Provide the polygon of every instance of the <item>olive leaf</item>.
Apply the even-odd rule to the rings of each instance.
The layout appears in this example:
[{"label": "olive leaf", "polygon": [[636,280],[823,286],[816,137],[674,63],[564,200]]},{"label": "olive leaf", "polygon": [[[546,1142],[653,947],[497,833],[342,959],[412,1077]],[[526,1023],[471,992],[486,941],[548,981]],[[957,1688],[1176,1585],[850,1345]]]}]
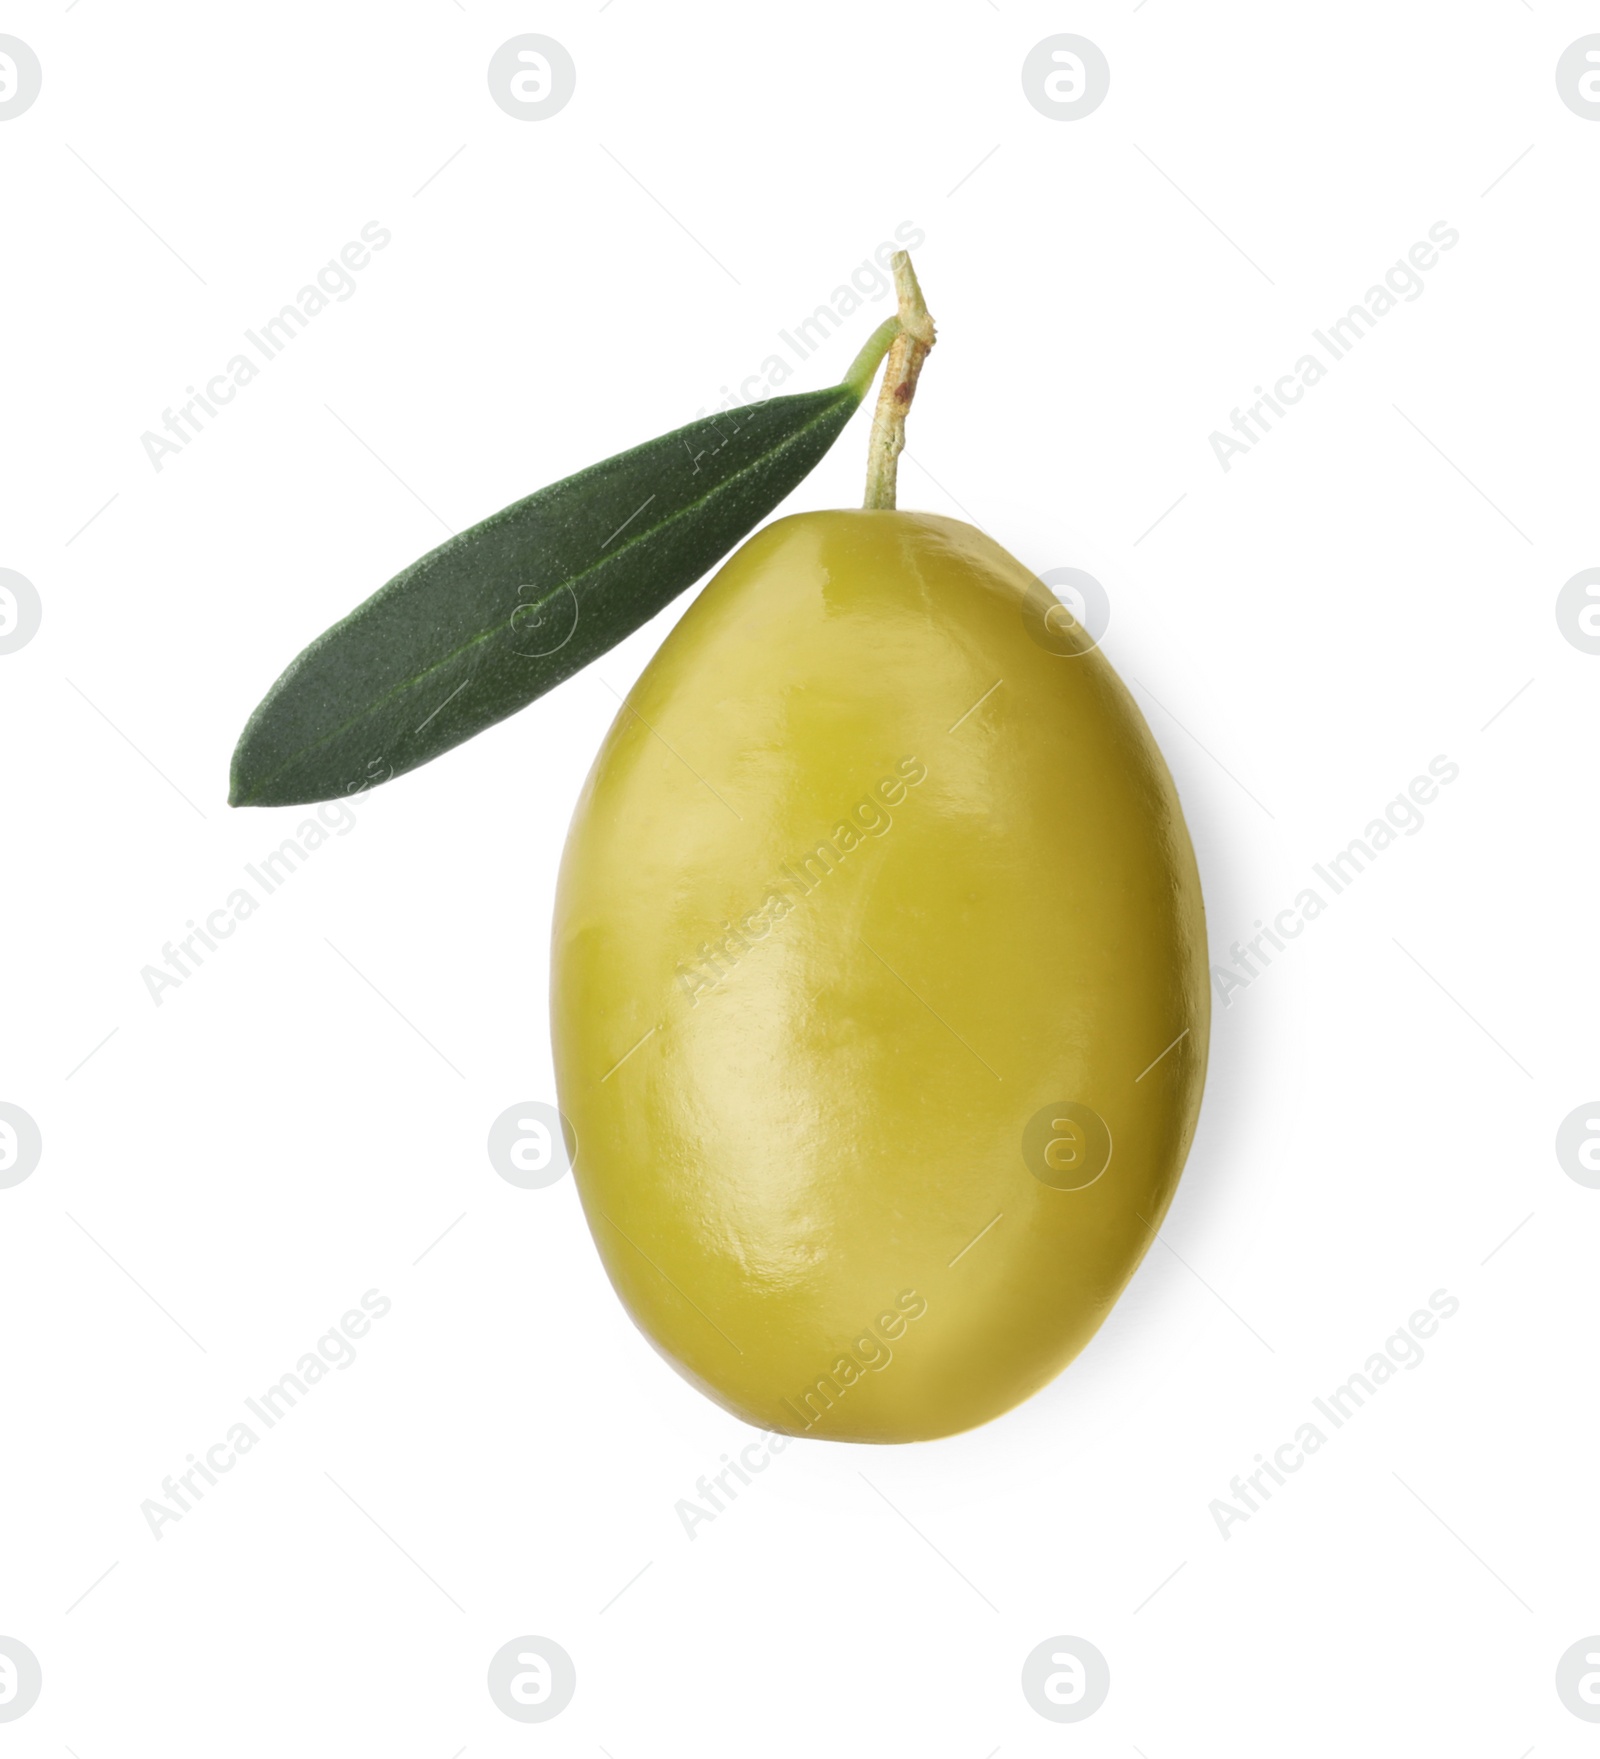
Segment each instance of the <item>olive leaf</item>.
[{"label": "olive leaf", "polygon": [[713,566],[782,501],[822,458],[858,406],[866,386],[855,372],[843,384],[713,415],[618,455],[520,500],[423,556],[308,646],[279,678],[248,721],[232,759],[230,804],[262,806],[314,802],[364,790],[421,765],[533,701],[633,632]]}]

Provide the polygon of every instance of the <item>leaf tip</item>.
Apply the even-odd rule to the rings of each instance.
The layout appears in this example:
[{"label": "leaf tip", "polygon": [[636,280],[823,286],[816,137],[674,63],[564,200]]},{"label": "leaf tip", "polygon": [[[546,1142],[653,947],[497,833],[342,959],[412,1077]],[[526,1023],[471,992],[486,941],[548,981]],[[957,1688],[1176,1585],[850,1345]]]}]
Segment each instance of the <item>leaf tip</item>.
[{"label": "leaf tip", "polygon": [[230,766],[227,803],[231,807],[243,807],[261,804],[257,789],[245,778],[243,759],[244,742],[242,738],[240,744],[235,750]]}]

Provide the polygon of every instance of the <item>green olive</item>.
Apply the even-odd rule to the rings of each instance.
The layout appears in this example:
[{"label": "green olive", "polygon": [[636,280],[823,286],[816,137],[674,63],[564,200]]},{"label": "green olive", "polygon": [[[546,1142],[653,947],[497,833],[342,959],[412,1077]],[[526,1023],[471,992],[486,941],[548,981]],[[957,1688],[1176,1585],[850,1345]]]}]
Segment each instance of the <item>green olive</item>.
[{"label": "green olive", "polygon": [[575,1177],[603,1263],[628,1312],[659,1351],[695,1386],[752,1425],[816,1438],[889,1442],[948,1436],[997,1416],[1047,1384],[1086,1346],[1140,1263],[1171,1200],[1196,1125],[1208,1047],[1209,1001],[1203,903],[1191,845],[1168,769],[1136,705],[1104,656],[1022,565],[972,526],[928,514],[876,510],[791,516],[760,531],[723,567],[647,666],[603,745],[577,808],[561,868],[553,935],[553,1038],[561,1106],[576,1139]]}]

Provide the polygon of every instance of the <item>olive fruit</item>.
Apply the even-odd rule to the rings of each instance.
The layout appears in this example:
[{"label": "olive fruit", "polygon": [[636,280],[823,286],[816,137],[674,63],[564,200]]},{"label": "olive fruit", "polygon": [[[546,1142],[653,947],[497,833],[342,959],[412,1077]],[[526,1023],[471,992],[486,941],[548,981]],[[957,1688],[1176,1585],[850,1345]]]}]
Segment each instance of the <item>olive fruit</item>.
[{"label": "olive fruit", "polygon": [[552,945],[552,1026],[560,1104],[576,1138],[575,1176],[602,1261],[629,1314],[691,1383],[752,1424],[790,1433],[882,1443],[944,1436],[994,1418],[1050,1381],[1089,1341],[1141,1260],[1170,1202],[1196,1123],[1206,1059],[1209,999],[1203,905],[1191,846],[1168,769],[1136,705],[1104,656],[1027,569],[974,527],[930,514],[867,509],[787,517],[758,532],[724,565],[644,670],[607,736],[578,803],[560,871]]}]

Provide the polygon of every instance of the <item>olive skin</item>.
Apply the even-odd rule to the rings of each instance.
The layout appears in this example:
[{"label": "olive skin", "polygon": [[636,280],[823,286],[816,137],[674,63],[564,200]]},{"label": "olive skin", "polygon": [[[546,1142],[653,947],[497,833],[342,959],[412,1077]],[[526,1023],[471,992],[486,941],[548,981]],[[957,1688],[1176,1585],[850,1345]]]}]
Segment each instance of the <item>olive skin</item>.
[{"label": "olive skin", "polygon": [[836,1441],[900,1442],[952,1435],[1000,1415],[1051,1381],[1092,1338],[1142,1258],[1171,1201],[1196,1125],[1208,1052],[1209,990],[1203,903],[1192,849],[1169,772],[1137,706],[1103,655],[1023,566],[974,527],[930,514],[857,510],[786,517],[757,533],[719,571],[646,667],[605,740],[577,805],[558,881],[552,947],[552,1031],[560,1104],[576,1143],[574,1174],[605,1270],[639,1329],[690,1382],[751,1425]]}]

